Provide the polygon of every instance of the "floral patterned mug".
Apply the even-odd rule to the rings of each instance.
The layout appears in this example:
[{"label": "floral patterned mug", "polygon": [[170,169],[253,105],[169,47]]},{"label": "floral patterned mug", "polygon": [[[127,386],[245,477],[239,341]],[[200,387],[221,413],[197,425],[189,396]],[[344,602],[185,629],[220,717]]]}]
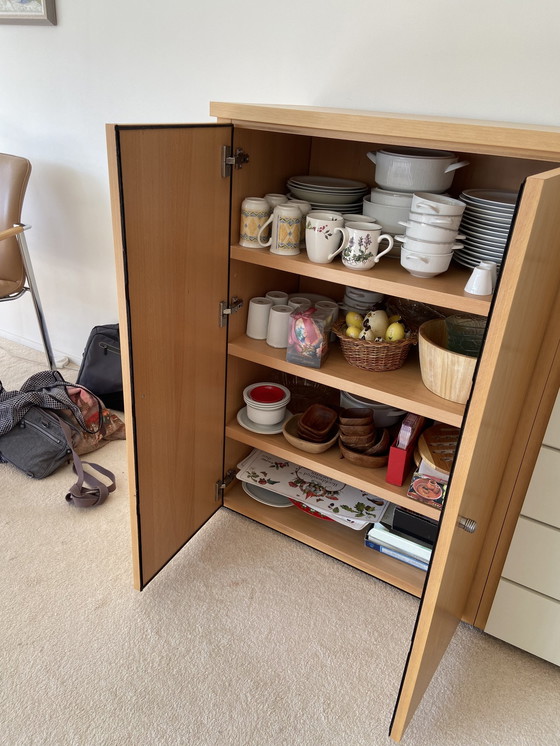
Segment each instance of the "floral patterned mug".
[{"label": "floral patterned mug", "polygon": [[335,254],[336,249],[342,246],[340,233],[344,239],[343,229],[344,221],[340,213],[327,211],[312,211],[307,214],[306,220],[305,241],[307,254],[310,261],[316,263],[330,263]]},{"label": "floral patterned mug", "polygon": [[[381,233],[382,227],[374,223],[348,223],[342,230],[344,237],[341,247],[329,256],[329,261],[342,252],[342,262],[347,268],[355,270],[369,270],[379,261],[381,257],[390,252],[393,247],[393,236]],[[378,254],[379,245],[385,238],[388,242],[388,248]]]}]

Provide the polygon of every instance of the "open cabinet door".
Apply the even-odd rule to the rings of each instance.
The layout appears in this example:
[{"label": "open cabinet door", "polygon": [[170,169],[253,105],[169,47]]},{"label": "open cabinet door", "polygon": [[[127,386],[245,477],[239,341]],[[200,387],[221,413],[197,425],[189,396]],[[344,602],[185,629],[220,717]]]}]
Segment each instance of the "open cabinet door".
[{"label": "open cabinet door", "polygon": [[226,327],[219,327],[219,303],[227,300],[230,205],[230,179],[222,176],[222,146],[231,146],[233,128],[226,124],[186,126],[108,126],[107,130],[120,311],[120,325],[128,443],[135,587],[142,589],[220,506],[215,497],[215,482],[222,477],[223,455],[226,348]]},{"label": "open cabinet door", "polygon": [[[455,465],[450,482],[439,534],[423,596],[390,732],[391,738],[399,741],[422,698],[462,615],[512,442],[525,427],[523,412],[526,394],[534,380],[533,376],[540,346],[544,343],[556,346],[559,340],[546,337],[547,324],[560,284],[560,169],[527,178],[518,208],[510,246],[492,311],[484,348],[478,367],[476,388],[469,403]],[[462,517],[476,521],[476,529],[473,534],[460,529]]]}]

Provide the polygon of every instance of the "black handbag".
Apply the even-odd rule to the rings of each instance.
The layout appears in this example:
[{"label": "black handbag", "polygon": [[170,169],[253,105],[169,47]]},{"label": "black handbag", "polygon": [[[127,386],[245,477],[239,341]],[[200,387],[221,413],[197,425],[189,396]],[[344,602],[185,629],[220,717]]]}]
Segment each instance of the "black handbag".
[{"label": "black handbag", "polygon": [[77,383],[85,387],[103,400],[104,404],[109,408],[123,411],[124,405],[120,348],[119,325],[114,324],[95,326],[90,333],[84,350],[82,362],[78,374]]}]

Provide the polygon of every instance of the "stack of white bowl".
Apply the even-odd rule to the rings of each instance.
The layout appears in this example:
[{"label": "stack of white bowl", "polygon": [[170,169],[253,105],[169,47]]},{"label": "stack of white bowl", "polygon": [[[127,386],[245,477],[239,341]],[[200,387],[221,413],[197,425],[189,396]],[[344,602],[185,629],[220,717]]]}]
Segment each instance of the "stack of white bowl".
[{"label": "stack of white bowl", "polygon": [[392,235],[396,243],[389,256],[400,256],[401,250],[400,225],[409,219],[409,214],[412,209],[413,194],[418,192],[438,194],[442,194],[450,187],[456,170],[466,165],[465,161],[459,162],[455,154],[449,151],[445,151],[411,148],[386,148],[367,154],[369,159],[376,165],[375,174],[376,188],[372,189],[369,198],[364,198],[363,207],[364,213],[375,218],[377,223],[382,226],[383,231]]},{"label": "stack of white bowl", "polygon": [[400,225],[401,221],[407,220],[411,207],[412,193],[390,191],[379,188],[373,188],[369,198],[365,197],[363,203],[364,214],[375,219],[382,228],[384,233],[388,233],[396,240],[393,247],[388,256],[400,257],[401,244],[395,236],[401,232]]},{"label": "stack of white bowl", "polygon": [[268,382],[261,382],[248,385],[243,392],[243,396],[246,406],[246,413],[249,420],[260,425],[274,425],[282,421],[286,414],[286,408],[291,398],[291,393],[287,388],[279,384]]},{"label": "stack of white bowl", "polygon": [[463,244],[456,242],[465,237],[458,232],[465,204],[459,200],[444,195],[422,192],[413,194],[408,220],[399,223],[407,228],[405,234],[396,237],[402,241],[401,258],[401,265],[414,276],[425,278],[433,277],[447,271],[455,250],[463,248]]}]

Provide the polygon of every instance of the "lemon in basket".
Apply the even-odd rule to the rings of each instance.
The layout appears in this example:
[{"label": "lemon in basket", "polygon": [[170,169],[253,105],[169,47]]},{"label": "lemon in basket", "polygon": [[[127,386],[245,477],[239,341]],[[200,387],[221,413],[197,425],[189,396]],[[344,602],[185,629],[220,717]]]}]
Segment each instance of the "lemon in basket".
[{"label": "lemon in basket", "polygon": [[362,331],[361,327],[355,326],[348,326],[345,333],[347,337],[354,338],[352,339],[357,339],[359,338]]},{"label": "lemon in basket", "polygon": [[401,322],[395,321],[389,325],[386,331],[385,336],[385,341],[398,341],[405,338],[405,327]]},{"label": "lemon in basket", "polygon": [[363,317],[358,313],[354,311],[349,311],[346,315],[345,320],[347,327],[357,327],[361,329],[363,325]]}]

